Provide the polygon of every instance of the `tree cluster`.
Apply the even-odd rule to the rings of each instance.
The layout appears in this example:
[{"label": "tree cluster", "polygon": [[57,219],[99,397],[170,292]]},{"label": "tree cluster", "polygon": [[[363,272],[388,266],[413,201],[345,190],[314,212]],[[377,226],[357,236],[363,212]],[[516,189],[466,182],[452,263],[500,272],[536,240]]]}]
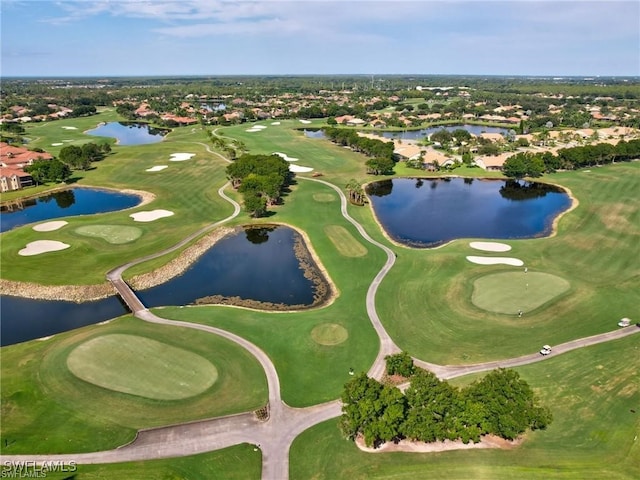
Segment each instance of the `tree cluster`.
[{"label": "tree cluster", "polygon": [[412,379],[411,384],[404,394],[397,388],[379,383],[362,373],[346,384],[342,397],[343,413],[340,423],[341,430],[347,438],[354,439],[361,434],[368,446],[403,439],[426,442],[453,440],[479,442],[483,435],[493,434],[512,441],[528,429],[544,429],[550,424],[552,417],[550,410],[541,405],[529,386],[514,370],[499,369],[491,372],[482,379],[460,390],[441,380],[430,372],[420,370]]},{"label": "tree cluster", "polygon": [[50,182],[55,183],[66,181],[71,175],[71,170],[67,165],[56,159],[37,159],[30,165],[24,167],[24,171],[30,174],[36,184],[41,184]]},{"label": "tree cluster", "polygon": [[351,130],[331,127],[325,127],[323,130],[327,138],[331,141],[342,146],[347,146],[357,152],[362,153],[370,158],[365,162],[367,173],[376,175],[387,174],[394,174],[393,169],[395,164],[393,151],[394,147],[393,143],[359,136],[355,130]]},{"label": "tree cluster", "polygon": [[289,184],[291,176],[288,162],[278,155],[256,155],[244,154],[226,168],[227,177],[230,181],[233,187],[243,194],[245,209],[253,217],[263,216],[267,211],[267,206],[278,204],[281,200],[283,189]]},{"label": "tree cluster", "polygon": [[69,145],[62,148],[58,156],[59,160],[73,169],[77,169],[86,170],[90,168],[91,163],[102,160],[107,153],[111,152],[111,147],[108,143],[98,144],[91,142],[81,146],[73,145]]}]

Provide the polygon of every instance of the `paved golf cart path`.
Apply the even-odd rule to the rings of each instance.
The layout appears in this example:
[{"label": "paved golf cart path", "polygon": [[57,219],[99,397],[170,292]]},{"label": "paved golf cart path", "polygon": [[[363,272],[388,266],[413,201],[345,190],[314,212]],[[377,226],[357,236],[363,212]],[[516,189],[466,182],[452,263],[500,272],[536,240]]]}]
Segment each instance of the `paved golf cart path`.
[{"label": "paved golf cart path", "polygon": [[[279,377],[271,360],[264,351],[249,341],[230,332],[211,326],[161,318],[149,311],[122,278],[122,273],[131,266],[176,250],[201,235],[239,215],[240,206],[223,193],[228,184],[219,189],[218,193],[235,207],[232,215],[196,232],[170,248],[119,267],[109,272],[107,276],[137,318],[153,323],[195,329],[221,336],[243,347],[259,361],[265,373],[268,387],[268,419],[260,420],[251,412],[170,426],[141,430],[131,443],[112,450],[91,453],[52,455],[2,455],[0,461],[74,461],[80,464],[97,464],[147,460],[183,456],[212,451],[243,443],[258,445],[262,453],[262,480],[286,480],[289,475],[289,450],[293,441],[300,433],[317,424],[340,415],[342,406],[339,400],[304,408],[291,408],[281,400]],[[380,340],[379,352],[367,375],[380,380],[385,370],[384,356],[400,351],[383,327],[375,308],[375,298],[378,287],[395,262],[395,254],[391,249],[371,238],[360,224],[347,213],[347,198],[338,187],[326,181],[313,178],[297,177],[323,184],[336,191],[341,199],[341,213],[354,226],[365,240],[383,250],[387,255],[386,262],[371,283],[366,296],[367,313]],[[417,365],[432,371],[442,379],[446,379],[496,368],[518,366],[540,361],[577,348],[604,342],[640,332],[640,328],[634,326],[553,346],[553,353],[546,358],[537,353],[512,359],[461,366],[442,366],[415,359]]]}]

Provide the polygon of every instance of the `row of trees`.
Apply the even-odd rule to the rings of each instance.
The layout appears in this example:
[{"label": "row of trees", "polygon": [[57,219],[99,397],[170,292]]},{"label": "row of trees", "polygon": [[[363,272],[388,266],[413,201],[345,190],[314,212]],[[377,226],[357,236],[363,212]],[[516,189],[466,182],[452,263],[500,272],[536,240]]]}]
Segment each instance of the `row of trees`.
[{"label": "row of trees", "polygon": [[289,184],[291,177],[288,162],[278,155],[256,155],[244,154],[226,168],[227,177],[230,181],[233,187],[243,194],[245,209],[252,217],[260,217],[266,214],[268,205],[274,205],[280,203],[284,188]]},{"label": "row of trees", "polygon": [[69,179],[71,175],[71,170],[69,166],[54,158],[55,159],[37,159],[32,164],[27,166],[23,169],[26,173],[30,174],[36,184],[53,183],[63,182]]},{"label": "row of trees", "polygon": [[342,146],[347,146],[357,152],[362,153],[370,158],[365,162],[367,169],[367,173],[376,175],[387,174],[393,174],[393,169],[395,165],[394,156],[394,147],[393,143],[359,136],[355,130],[330,127],[325,127],[323,130],[327,138],[331,141]]},{"label": "row of trees", "polygon": [[640,138],[628,141],[620,141],[615,145],[604,143],[561,149],[555,155],[550,152],[541,153],[521,152],[508,158],[503,165],[503,173],[510,178],[539,177],[544,173],[550,173],[562,169],[571,170],[621,161],[627,161],[640,158]]},{"label": "row of trees", "polygon": [[498,369],[466,387],[459,389],[439,379],[430,372],[420,370],[412,377],[410,386],[404,395],[398,388],[382,384],[362,373],[346,384],[342,399],[344,405],[340,425],[342,433],[350,440],[362,435],[367,446],[376,446],[385,442],[403,439],[425,442],[456,440],[479,442],[482,435],[493,434],[512,441],[528,429],[544,429],[553,420],[549,409],[541,405],[528,384],[514,370]]},{"label": "row of trees", "polygon": [[73,145],[69,145],[62,148],[58,156],[59,160],[73,169],[86,170],[90,168],[92,162],[100,161],[109,153],[111,152],[111,146],[107,143],[98,144],[90,142],[81,146]]}]

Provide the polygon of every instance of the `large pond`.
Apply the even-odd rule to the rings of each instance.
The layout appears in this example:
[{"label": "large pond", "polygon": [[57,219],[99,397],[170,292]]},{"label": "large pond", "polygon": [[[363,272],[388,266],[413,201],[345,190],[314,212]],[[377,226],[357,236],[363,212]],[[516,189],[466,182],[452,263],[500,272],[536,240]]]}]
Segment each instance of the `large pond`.
[{"label": "large pond", "polygon": [[145,123],[110,122],[105,124],[100,125],[96,128],[85,133],[94,136],[109,137],[116,138],[119,145],[135,145],[150,144],[160,142],[168,132],[169,130],[154,128]]},{"label": "large pond", "polygon": [[139,204],[142,200],[140,196],[132,194],[127,194],[109,190],[86,188],[74,188],[55,192],[32,199],[22,200],[1,207],[0,220],[0,232],[4,232],[22,225],[49,220],[62,217],[103,213],[121,210],[133,207]]},{"label": "large pond", "polygon": [[28,223],[39,222],[56,218],[80,215],[91,215],[97,213],[113,212],[137,206],[143,199],[137,195],[93,188],[71,188],[67,190],[63,190],[27,200],[21,200],[2,206],[0,216],[0,232],[4,232]]},{"label": "large pond", "polygon": [[389,131],[379,132],[373,131],[372,133],[386,138],[401,139],[421,139],[443,129],[452,132],[459,129],[465,130],[472,134],[477,136],[483,133],[494,133],[507,134],[510,130],[506,128],[474,125],[446,125],[444,126],[439,126],[426,128],[418,130],[396,131],[391,132]]},{"label": "large pond", "polygon": [[[297,306],[309,306],[320,300],[329,291],[323,289],[317,273],[299,234],[290,228],[278,226],[265,228],[246,228],[226,237],[218,242],[183,274],[162,285],[137,293],[146,307],[219,302],[261,307],[282,308]],[[126,310],[117,297],[83,304],[64,302],[41,301],[5,296],[2,301],[1,341],[3,346],[43,337],[87,325],[93,324],[125,314]]]},{"label": "large pond", "polygon": [[554,219],[571,206],[571,198],[562,188],[540,183],[530,183],[522,181],[461,178],[398,178],[373,183],[367,186],[366,192],[370,197],[376,216],[389,236],[400,243],[415,247],[434,247],[458,238],[509,239],[542,237],[551,234]]}]

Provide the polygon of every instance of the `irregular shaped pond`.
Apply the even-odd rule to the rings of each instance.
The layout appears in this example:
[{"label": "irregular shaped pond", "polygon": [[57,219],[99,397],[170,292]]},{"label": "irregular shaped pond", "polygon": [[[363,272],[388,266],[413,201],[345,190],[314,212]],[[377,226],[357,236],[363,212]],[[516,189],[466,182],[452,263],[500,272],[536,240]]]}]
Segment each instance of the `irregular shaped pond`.
[{"label": "irregular shaped pond", "polygon": [[94,129],[84,132],[89,135],[116,138],[119,145],[135,145],[150,144],[160,142],[168,132],[169,130],[154,128],[145,123],[110,122],[101,125]]},{"label": "irregular shaped pond", "polygon": [[551,232],[554,219],[571,206],[571,199],[563,189],[547,184],[485,179],[441,178],[434,179],[398,178],[369,184],[366,190],[371,199],[377,218],[391,238],[400,243],[416,247],[434,247],[459,238],[509,239],[548,236]]},{"label": "irregular shaped pond", "polygon": [[0,223],[0,233],[16,227],[30,223],[44,221],[62,217],[112,212],[133,207],[141,203],[142,198],[134,194],[127,194],[109,190],[82,188],[75,188],[66,190],[54,192],[37,198],[18,201],[10,205],[1,206]]},{"label": "irregular shaped pond", "polygon": [[[308,307],[324,300],[330,292],[311,260],[299,234],[289,227],[243,228],[220,241],[210,249],[183,274],[162,285],[138,293],[146,307],[218,302],[238,304],[266,308],[293,308]],[[125,309],[118,297],[87,303],[78,304],[71,302],[33,300],[5,295],[2,299],[2,317],[0,337],[3,346],[39,338],[107,320],[125,314]]]}]

